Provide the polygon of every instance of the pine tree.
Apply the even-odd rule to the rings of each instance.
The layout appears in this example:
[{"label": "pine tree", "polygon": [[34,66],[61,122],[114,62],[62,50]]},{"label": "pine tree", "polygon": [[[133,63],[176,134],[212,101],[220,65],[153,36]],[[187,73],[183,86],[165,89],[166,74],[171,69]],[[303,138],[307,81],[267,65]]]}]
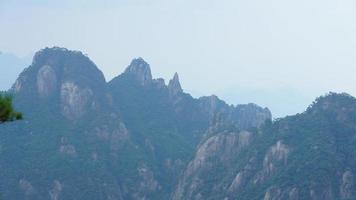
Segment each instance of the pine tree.
[{"label": "pine tree", "polygon": [[22,113],[18,112],[16,112],[13,108],[12,103],[12,99],[10,96],[6,95],[0,94],[0,123],[9,122],[7,121],[21,120],[22,118]]}]

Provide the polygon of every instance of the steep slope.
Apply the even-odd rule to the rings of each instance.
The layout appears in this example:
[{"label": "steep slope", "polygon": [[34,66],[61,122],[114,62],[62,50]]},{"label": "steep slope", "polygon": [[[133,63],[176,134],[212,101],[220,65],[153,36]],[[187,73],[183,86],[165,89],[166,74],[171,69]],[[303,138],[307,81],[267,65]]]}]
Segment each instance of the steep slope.
[{"label": "steep slope", "polygon": [[22,72],[10,91],[14,94],[14,106],[24,114],[25,120],[2,125],[0,131],[0,194],[3,199],[151,199],[225,199],[263,199],[267,200],[300,199],[355,199],[356,147],[356,99],[346,94],[331,93],[316,100],[304,113],[271,122],[271,112],[254,104],[232,106],[214,96],[194,98],[182,90],[177,73],[166,85],[163,79],[152,79],[150,66],[141,58],[134,59],[123,74],[106,83],[102,73],[89,58],[79,52],[60,48],[47,48],[37,52],[31,65]]},{"label": "steep slope", "polygon": [[[81,53],[67,50],[62,48],[48,48],[36,53],[32,65],[22,72],[12,89],[15,105],[23,112],[25,119],[21,122],[2,126],[0,140],[2,149],[0,158],[1,194],[4,199],[101,199],[108,196],[117,199],[122,198],[120,174],[116,174],[115,171],[125,167],[126,163],[122,164],[118,158],[122,150],[130,146],[128,131],[116,113],[111,112],[111,106],[108,100],[105,79],[94,63]],[[114,166],[116,170],[109,170],[110,166]]]},{"label": "steep slope", "polygon": [[258,127],[264,124],[266,120],[271,119],[272,117],[271,113],[268,108],[262,108],[257,105],[252,103],[239,105],[236,106],[232,105],[227,105],[224,101],[220,100],[217,96],[213,95],[212,96],[199,98],[199,102],[200,106],[209,116],[210,121],[214,118],[217,113],[223,117],[224,117],[225,123],[230,123],[235,125],[241,130],[246,130],[252,127]]},{"label": "steep slope", "polygon": [[16,81],[12,88],[13,92],[18,96],[29,101],[26,105],[33,102],[37,103],[30,107],[45,105],[51,102],[53,111],[59,111],[68,119],[78,119],[92,111],[97,111],[102,109],[107,106],[107,100],[106,96],[107,92],[105,79],[102,73],[91,60],[82,54],[81,52],[69,51],[63,48],[47,48],[36,53],[34,57],[32,65],[24,70]]},{"label": "steep slope", "polygon": [[139,163],[145,163],[146,168],[151,172],[160,188],[152,188],[155,195],[160,193],[159,198],[166,199],[171,191],[180,171],[181,171],[194,149],[190,139],[185,138],[180,134],[173,110],[168,94],[168,89],[163,79],[152,79],[152,77],[149,65],[141,58],[132,61],[123,74],[120,75],[109,82],[109,89],[112,95],[112,100],[116,111],[120,113],[131,134],[131,138],[140,154]]},{"label": "steep slope", "polygon": [[218,130],[211,130],[216,133],[200,145],[194,158],[188,165],[180,180],[172,199],[249,199],[281,200],[286,199],[318,199],[322,200],[343,199],[354,199],[356,194],[355,176],[356,170],[356,160],[354,156],[356,149],[356,99],[346,94],[339,94],[331,93],[326,96],[318,98],[304,113],[281,119],[273,123],[268,123],[258,130],[251,132],[231,130],[222,132]]},{"label": "steep slope", "polygon": [[[55,47],[43,49],[36,54],[31,65],[22,72],[10,91],[14,96],[15,107],[23,113],[25,118],[22,122],[7,124],[0,128],[0,178],[1,194],[4,199],[162,199],[168,199],[173,191],[181,172],[193,155],[197,144],[207,136],[207,130],[218,115],[230,119],[236,124],[245,124],[247,114],[252,123],[240,127],[241,130],[260,125],[271,116],[269,110],[253,105],[248,112],[233,106],[229,106],[221,100],[217,99],[222,108],[216,109],[204,104],[202,100],[193,98],[182,90],[177,73],[167,86],[162,79],[153,79],[149,65],[142,58],[134,59],[125,72],[106,84],[102,73],[91,60],[80,52]],[[235,115],[233,110],[243,111]]]},{"label": "steep slope", "polygon": [[[163,79],[152,79],[150,67],[141,57],[133,60],[124,73],[115,78],[109,82],[109,88],[116,110],[120,112],[126,125],[141,138],[154,136],[154,132],[165,132],[169,133],[172,140],[184,140],[179,143],[186,142],[190,147],[194,147],[199,142],[210,126],[212,121],[216,115],[221,115],[243,130],[253,127],[258,127],[264,123],[267,119],[271,119],[271,112],[266,108],[262,108],[254,104],[230,106],[215,96],[207,97],[196,99],[183,91],[180,84],[177,72],[174,76],[166,86]],[[150,138],[155,142],[159,142],[159,138]],[[189,147],[182,146],[183,150]]]},{"label": "steep slope", "polygon": [[[167,86],[163,79],[152,79],[150,67],[141,57],[133,60],[124,73],[110,81],[108,86],[116,109],[121,115],[124,122],[131,133],[131,138],[142,152],[145,152],[146,163],[150,163],[150,168],[162,187],[162,191],[172,191],[179,175],[190,158],[193,156],[196,146],[205,135],[215,115],[218,114],[230,119],[238,126],[249,120],[253,123],[241,125],[241,129],[260,126],[266,119],[270,119],[271,115],[269,109],[263,109],[255,105],[228,106],[226,103],[216,97],[213,99],[222,107],[216,108],[209,104],[210,97],[199,99],[195,99],[182,90],[177,72]],[[250,118],[246,117],[247,114]]]}]

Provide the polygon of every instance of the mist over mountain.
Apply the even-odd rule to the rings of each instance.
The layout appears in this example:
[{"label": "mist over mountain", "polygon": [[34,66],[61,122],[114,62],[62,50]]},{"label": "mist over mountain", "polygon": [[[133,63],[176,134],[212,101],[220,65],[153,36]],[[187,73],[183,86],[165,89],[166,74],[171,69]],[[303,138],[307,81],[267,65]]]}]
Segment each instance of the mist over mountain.
[{"label": "mist over mountain", "polygon": [[1,52],[0,50],[0,68],[2,72],[2,76],[0,80],[0,90],[6,90],[10,88],[14,81],[23,69],[30,64],[31,60],[31,56],[28,56],[21,58],[13,54],[9,53]]},{"label": "mist over mountain", "polygon": [[231,106],[214,96],[196,99],[184,92],[180,85],[177,73],[167,86],[164,79],[152,79],[150,66],[142,58],[134,59],[123,73],[106,84],[103,74],[88,57],[79,52],[56,47],[44,49],[36,53],[31,65],[22,72],[10,90],[13,94],[15,107],[22,111],[26,119],[22,122],[4,125],[1,130],[1,140],[4,150],[0,163],[4,172],[0,175],[4,180],[1,184],[4,198],[27,199],[39,199],[58,198],[69,199],[73,198],[86,199],[162,199],[169,198],[181,171],[192,155],[196,146],[205,135],[207,130],[216,117],[217,112],[228,121],[235,124],[242,130],[263,124],[265,120],[271,119],[271,112],[266,108],[261,108],[254,104]]},{"label": "mist over mountain", "polygon": [[[305,110],[305,108],[313,99],[301,92],[292,90],[290,88],[270,90],[264,89],[249,88],[238,86],[234,87],[231,87],[214,91],[220,96],[224,98],[228,104],[246,104],[250,102],[254,102],[265,107],[269,107],[273,111],[274,117],[283,117],[288,114],[300,113]],[[30,65],[32,57],[31,56],[21,57],[10,53],[6,53],[2,52],[0,55],[0,69],[3,69],[4,77],[0,81],[0,90],[4,91],[8,90],[17,78],[17,77],[23,69]],[[190,88],[186,89],[191,92],[194,97],[203,96],[202,91],[190,90]],[[296,106],[290,107],[289,105],[293,104]]]},{"label": "mist over mountain", "polygon": [[[304,91],[300,91],[296,89],[286,87],[282,88],[264,89],[249,88],[248,84],[246,87],[239,86],[227,88],[219,92],[219,96],[228,102],[232,102],[241,104],[242,103],[254,102],[262,106],[267,106],[273,113],[273,117],[276,118],[284,117],[288,115],[292,115],[304,112],[306,108],[314,99],[313,95],[308,94]],[[318,94],[328,93],[328,91],[319,91]]]},{"label": "mist over mountain", "polygon": [[356,151],[356,99],[348,94],[331,93],[318,98],[302,113],[273,121],[270,110],[254,104],[229,105],[215,95],[196,98],[185,92],[177,72],[167,81],[152,76],[151,67],[143,58],[134,58],[123,71],[107,83],[103,74],[89,57],[80,52],[57,47],[41,49],[36,53],[30,66],[23,70],[9,91],[13,95],[15,108],[23,113],[24,120],[14,123],[1,124],[0,133],[0,194],[3,199],[65,199],[156,200],[162,199],[181,200],[232,199],[297,200],[312,199],[319,200],[354,199],[356,194],[356,161],[353,155]]},{"label": "mist over mountain", "polygon": [[[273,110],[273,117],[282,117],[302,112],[315,97],[330,91],[345,92],[355,96],[356,92],[355,69],[356,45],[356,2],[352,0],[304,0],[296,1],[274,0],[269,1],[261,0],[248,1],[238,0],[170,0],[99,0],[83,1],[63,0],[59,1],[27,0],[28,1],[0,0],[0,24],[1,30],[0,41],[0,51],[12,53],[16,55],[25,55],[47,46],[62,46],[83,51],[91,57],[103,72],[108,82],[126,67],[133,57],[141,56],[155,68],[152,72],[154,77],[162,77],[168,81],[176,71],[179,72],[183,88],[195,97],[215,94],[230,104],[242,104],[253,102]],[[11,83],[15,81],[18,71],[12,75]],[[11,86],[10,82],[0,90],[6,90]]]}]

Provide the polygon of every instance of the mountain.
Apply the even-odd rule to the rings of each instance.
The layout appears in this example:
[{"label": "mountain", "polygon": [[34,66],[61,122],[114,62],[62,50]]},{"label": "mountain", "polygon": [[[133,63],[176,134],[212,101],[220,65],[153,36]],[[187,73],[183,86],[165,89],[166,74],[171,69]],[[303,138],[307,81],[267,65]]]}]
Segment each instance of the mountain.
[{"label": "mountain", "polygon": [[356,171],[356,159],[354,155],[356,151],[356,99],[350,95],[331,93],[317,99],[304,113],[280,119],[272,123],[267,123],[257,130],[253,131],[246,131],[219,129],[212,130],[212,135],[199,145],[194,157],[189,163],[179,181],[178,187],[174,193],[173,199],[233,199],[250,200],[254,199],[275,200],[288,199],[292,200],[305,199],[356,199],[355,175]]},{"label": "mountain", "polygon": [[321,200],[356,199],[356,99],[348,94],[329,93],[316,99],[303,113],[273,121],[269,110],[252,103],[243,105],[229,105],[215,95],[196,98],[185,92],[176,73],[170,81],[152,77],[150,65],[141,58],[133,59],[124,72],[106,83],[102,73],[90,59],[80,52],[56,47],[44,49],[36,53],[30,66],[21,73],[9,92],[13,95],[15,108],[23,113],[25,120],[1,125],[0,134],[0,194],[3,199],[49,199],[53,200],[64,199],[155,200],[165,199],[178,200],[233,200],[261,200],[302,200],[306,199]]},{"label": "mountain", "polygon": [[204,97],[197,99],[186,93],[181,87],[177,73],[167,85],[163,79],[152,79],[150,66],[141,58],[134,59],[124,72],[107,83],[102,73],[90,59],[80,52],[57,47],[43,49],[36,53],[30,66],[23,71],[9,91],[13,95],[15,108],[22,112],[25,119],[19,122],[2,125],[0,132],[0,192],[2,199],[170,199],[175,190],[180,176],[195,153],[195,149],[205,140],[210,137],[215,126],[220,121],[239,131],[255,130],[271,119],[271,112],[266,108],[262,108],[254,104],[232,106],[227,104],[216,96]]}]

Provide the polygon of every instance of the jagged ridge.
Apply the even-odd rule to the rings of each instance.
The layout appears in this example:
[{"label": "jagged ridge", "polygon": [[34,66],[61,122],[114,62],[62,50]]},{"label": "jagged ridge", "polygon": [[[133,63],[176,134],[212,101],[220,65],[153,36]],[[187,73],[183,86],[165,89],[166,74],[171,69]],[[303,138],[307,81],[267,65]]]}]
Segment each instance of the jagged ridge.
[{"label": "jagged ridge", "polygon": [[[32,64],[19,77],[13,87],[15,105],[25,115],[25,121],[8,125],[0,130],[2,150],[0,179],[3,190],[2,196],[6,199],[115,199],[169,199],[181,172],[194,154],[194,149],[209,135],[218,133],[210,132],[218,116],[227,124],[242,130],[262,125],[265,120],[270,120],[271,116],[269,110],[254,105],[230,106],[218,98],[205,97],[197,100],[182,90],[177,73],[167,86],[162,79],[152,79],[150,66],[141,58],[134,59],[123,74],[106,83],[102,73],[89,58],[79,52],[56,47],[44,49],[37,53]],[[246,119],[252,122],[246,124]]]}]

